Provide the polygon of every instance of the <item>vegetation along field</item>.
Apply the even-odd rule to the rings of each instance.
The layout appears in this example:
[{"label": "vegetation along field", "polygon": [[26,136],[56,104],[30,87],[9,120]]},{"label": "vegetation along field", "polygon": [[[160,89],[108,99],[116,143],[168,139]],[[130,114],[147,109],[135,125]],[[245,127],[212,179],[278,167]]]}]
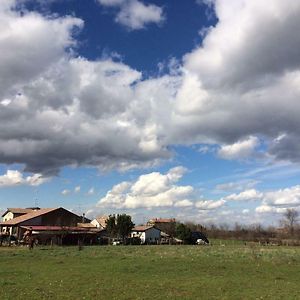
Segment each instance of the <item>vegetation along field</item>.
[{"label": "vegetation along field", "polygon": [[80,251],[75,247],[60,247],[46,248],[38,247],[31,251],[26,248],[0,248],[0,299],[155,299],[300,299],[300,248],[277,246],[261,246],[253,244],[233,243],[228,242],[224,244],[216,240],[212,246],[111,246],[85,247]]}]

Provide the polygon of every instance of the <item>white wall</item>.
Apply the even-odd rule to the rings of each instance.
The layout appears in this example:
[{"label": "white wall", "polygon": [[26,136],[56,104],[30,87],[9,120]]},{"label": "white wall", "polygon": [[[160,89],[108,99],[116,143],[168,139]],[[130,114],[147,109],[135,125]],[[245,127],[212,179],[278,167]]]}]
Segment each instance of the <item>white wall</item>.
[{"label": "white wall", "polygon": [[131,237],[138,237],[142,240],[141,241],[142,244],[147,243],[151,243],[156,244],[159,240],[160,242],[160,230],[159,230],[155,228],[151,228],[147,230],[142,232],[133,231],[131,234]]},{"label": "white wall", "polygon": [[95,219],[91,221],[91,225],[92,224],[98,228],[100,227],[100,226],[99,222]]},{"label": "white wall", "polygon": [[5,221],[13,219],[14,217],[13,213],[9,211],[9,212],[6,213],[3,218],[3,222],[5,222]]},{"label": "white wall", "polygon": [[[9,212],[6,213],[3,218],[3,222],[13,219],[14,217],[13,213],[9,211]],[[8,228],[9,227],[2,227],[2,232],[7,232]],[[12,228],[9,228],[9,234],[12,234]]]}]

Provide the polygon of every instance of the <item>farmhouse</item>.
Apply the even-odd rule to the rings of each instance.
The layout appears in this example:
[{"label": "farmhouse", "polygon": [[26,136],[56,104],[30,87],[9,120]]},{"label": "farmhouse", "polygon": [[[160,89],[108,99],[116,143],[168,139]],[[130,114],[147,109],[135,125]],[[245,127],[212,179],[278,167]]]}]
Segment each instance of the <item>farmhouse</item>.
[{"label": "farmhouse", "polygon": [[144,244],[157,244],[160,242],[161,234],[160,236],[161,230],[153,226],[141,225],[143,226],[137,226],[133,228],[131,233],[131,237],[137,237],[141,239],[141,243]]},{"label": "farmhouse", "polygon": [[108,216],[100,216],[96,218],[91,221],[91,225],[92,223],[95,227],[99,228],[104,229],[106,228],[106,221],[108,220]]},{"label": "farmhouse", "polygon": [[[41,208],[35,207],[37,208],[7,208],[7,210],[2,214],[2,218],[3,222],[5,222],[15,218],[40,209]],[[12,233],[12,227],[3,227],[3,232],[6,232],[11,235]]]},{"label": "farmhouse", "polygon": [[[88,226],[81,224],[90,222],[90,220],[75,214],[61,207],[57,208],[51,208],[33,209],[26,211],[12,209],[8,209],[6,213],[3,216],[3,221],[0,225],[2,235],[12,235],[20,242],[23,238],[25,231],[31,230],[34,237],[42,243],[69,244],[76,243],[80,240],[86,242],[91,242],[95,241],[101,230],[93,226]],[[18,216],[10,218],[12,213],[17,211]]]},{"label": "farmhouse", "polygon": [[164,232],[171,236],[174,236],[175,232],[176,224],[176,219],[174,218],[153,218],[155,219],[150,219],[147,223],[148,226],[154,226]]}]

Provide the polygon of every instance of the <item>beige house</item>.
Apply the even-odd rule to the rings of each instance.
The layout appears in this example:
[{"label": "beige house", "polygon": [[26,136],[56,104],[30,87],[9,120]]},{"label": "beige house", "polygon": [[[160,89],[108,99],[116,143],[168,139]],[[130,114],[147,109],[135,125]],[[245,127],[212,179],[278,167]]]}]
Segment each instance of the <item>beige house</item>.
[{"label": "beige house", "polygon": [[[7,209],[2,215],[2,222],[5,222],[21,216],[25,215],[34,211],[40,210],[39,209],[38,207],[35,208],[7,208]],[[3,226],[2,229],[2,231],[3,233],[12,234],[12,227],[7,227]]]},{"label": "beige house", "polygon": [[101,229],[105,229],[106,227],[106,221],[107,221],[109,217],[107,216],[100,216],[96,218],[91,221],[91,225],[92,224],[96,227]]}]

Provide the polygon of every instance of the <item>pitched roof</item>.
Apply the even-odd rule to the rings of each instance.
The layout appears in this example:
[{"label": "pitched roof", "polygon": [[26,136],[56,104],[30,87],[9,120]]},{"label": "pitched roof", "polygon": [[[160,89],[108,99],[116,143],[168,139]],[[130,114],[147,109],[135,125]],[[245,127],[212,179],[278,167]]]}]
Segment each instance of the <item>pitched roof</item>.
[{"label": "pitched roof", "polygon": [[12,219],[5,222],[0,223],[0,225],[5,226],[17,225],[18,224],[23,222],[40,216],[56,210],[60,208],[43,208],[43,209],[32,211],[28,213]]},{"label": "pitched roof", "polygon": [[152,228],[154,228],[158,230],[161,230],[157,228],[152,225],[153,226],[144,225],[140,225],[142,226],[137,226],[132,229],[132,231],[146,231]]},{"label": "pitched roof", "polygon": [[98,222],[101,227],[105,228],[106,226],[106,221],[107,221],[109,217],[107,216],[98,216],[97,218],[96,216],[96,221]]},{"label": "pitched roof", "polygon": [[8,212],[10,212],[14,214],[26,214],[33,211],[33,209],[31,208],[7,208],[7,209],[2,215],[3,218]]}]

